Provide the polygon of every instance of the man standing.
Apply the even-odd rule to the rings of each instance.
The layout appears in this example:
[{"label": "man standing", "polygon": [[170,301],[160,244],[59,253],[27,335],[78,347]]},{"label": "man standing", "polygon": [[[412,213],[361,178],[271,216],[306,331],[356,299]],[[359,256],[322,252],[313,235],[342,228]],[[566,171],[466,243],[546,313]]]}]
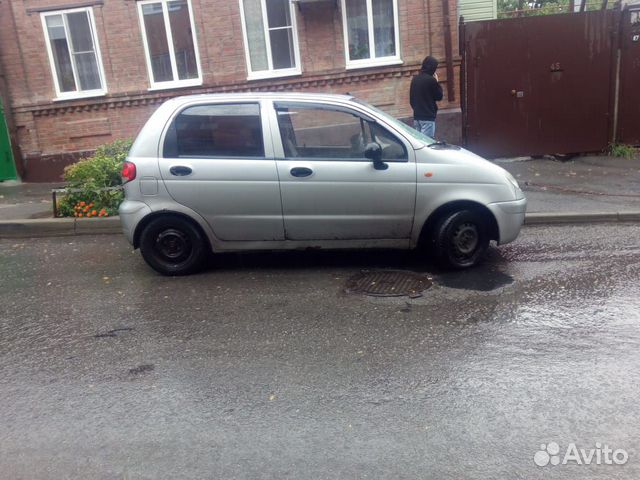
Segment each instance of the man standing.
[{"label": "man standing", "polygon": [[443,96],[443,91],[438,82],[438,75],[435,73],[439,62],[432,56],[427,56],[422,63],[422,67],[418,75],[414,76],[411,82],[410,89],[410,103],[412,107],[414,120],[414,128],[429,137],[433,138],[435,134],[435,121],[438,108],[436,102],[442,100]]}]

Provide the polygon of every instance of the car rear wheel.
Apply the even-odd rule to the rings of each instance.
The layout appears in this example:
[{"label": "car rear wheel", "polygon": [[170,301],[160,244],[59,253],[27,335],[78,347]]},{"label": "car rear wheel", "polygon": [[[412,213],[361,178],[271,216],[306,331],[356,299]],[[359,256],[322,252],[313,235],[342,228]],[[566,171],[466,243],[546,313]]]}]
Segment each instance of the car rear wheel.
[{"label": "car rear wheel", "polygon": [[207,245],[200,230],[189,221],[183,218],[172,215],[167,215],[152,220],[149,224],[145,226],[140,238],[140,250],[145,261],[154,269],[164,275],[184,275],[196,272],[204,266],[207,254]]},{"label": "car rear wheel", "polygon": [[478,263],[484,256],[489,244],[489,237],[486,223],[481,215],[471,210],[462,210],[443,216],[437,224],[433,234],[433,243],[436,257],[439,263],[447,267],[459,269],[471,267]]}]

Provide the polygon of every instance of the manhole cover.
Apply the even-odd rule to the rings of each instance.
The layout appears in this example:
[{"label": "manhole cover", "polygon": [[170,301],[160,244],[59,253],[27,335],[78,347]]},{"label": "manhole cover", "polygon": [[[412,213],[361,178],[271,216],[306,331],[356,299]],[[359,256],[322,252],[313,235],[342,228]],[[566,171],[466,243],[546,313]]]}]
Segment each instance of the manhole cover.
[{"label": "manhole cover", "polygon": [[350,293],[358,293],[372,296],[387,297],[403,296],[416,297],[421,296],[422,292],[432,286],[431,280],[425,275],[407,271],[389,270],[381,270],[377,271],[364,271],[350,278],[347,282],[346,291]]}]

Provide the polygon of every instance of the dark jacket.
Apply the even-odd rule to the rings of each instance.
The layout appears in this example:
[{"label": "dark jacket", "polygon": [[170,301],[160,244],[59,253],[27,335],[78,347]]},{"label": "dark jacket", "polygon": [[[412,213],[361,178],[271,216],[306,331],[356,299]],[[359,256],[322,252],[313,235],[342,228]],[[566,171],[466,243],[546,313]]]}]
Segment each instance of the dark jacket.
[{"label": "dark jacket", "polygon": [[437,80],[433,77],[438,65],[438,61],[434,58],[429,56],[423,61],[422,68],[419,74],[413,77],[410,87],[410,103],[413,110],[413,116],[415,120],[424,120],[435,121],[438,108],[436,102],[442,100],[443,96],[443,91]]}]

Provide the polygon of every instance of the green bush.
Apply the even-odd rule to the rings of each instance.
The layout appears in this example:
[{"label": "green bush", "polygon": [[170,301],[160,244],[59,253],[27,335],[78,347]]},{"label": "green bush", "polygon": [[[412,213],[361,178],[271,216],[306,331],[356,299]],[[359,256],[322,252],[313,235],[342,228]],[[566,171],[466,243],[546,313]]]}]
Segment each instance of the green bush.
[{"label": "green bush", "polygon": [[66,194],[59,200],[57,208],[59,216],[75,216],[80,217],[109,216],[116,215],[118,207],[124,197],[122,189],[111,187],[117,187],[121,185],[121,174],[122,162],[126,157],[132,143],[130,140],[120,140],[98,147],[94,155],[87,159],[80,161],[65,168],[63,176],[69,190],[80,190]]},{"label": "green bush", "polygon": [[636,151],[634,147],[630,145],[622,144],[611,144],[609,150],[610,155],[614,157],[620,157],[628,159],[632,159],[635,155]]}]

